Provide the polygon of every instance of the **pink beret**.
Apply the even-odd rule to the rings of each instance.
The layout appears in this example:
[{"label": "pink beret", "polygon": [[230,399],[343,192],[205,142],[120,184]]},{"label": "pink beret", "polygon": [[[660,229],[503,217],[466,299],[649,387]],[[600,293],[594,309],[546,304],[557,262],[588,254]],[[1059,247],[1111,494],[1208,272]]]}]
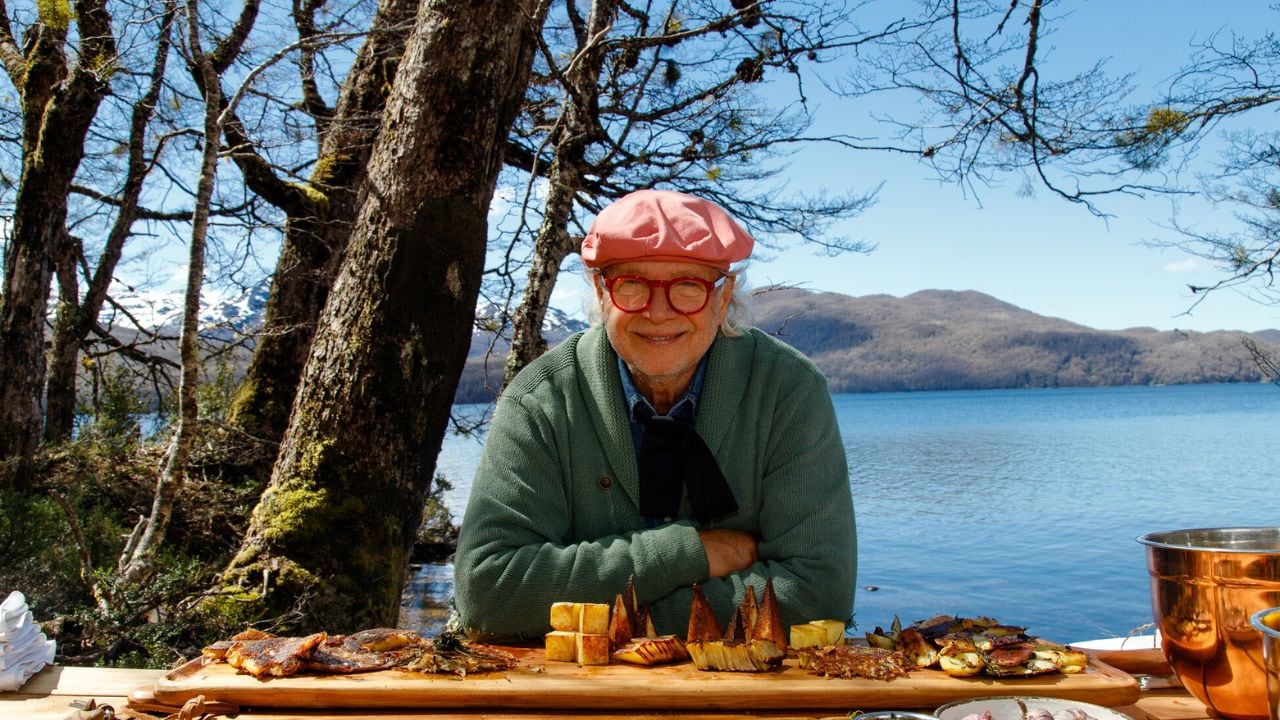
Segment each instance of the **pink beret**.
[{"label": "pink beret", "polygon": [[601,211],[581,244],[583,263],[592,268],[602,268],[617,263],[636,260],[675,260],[711,266],[727,271],[731,264],[742,261],[750,255],[754,242],[751,236],[718,205],[703,199],[673,191],[641,190],[626,195]]}]

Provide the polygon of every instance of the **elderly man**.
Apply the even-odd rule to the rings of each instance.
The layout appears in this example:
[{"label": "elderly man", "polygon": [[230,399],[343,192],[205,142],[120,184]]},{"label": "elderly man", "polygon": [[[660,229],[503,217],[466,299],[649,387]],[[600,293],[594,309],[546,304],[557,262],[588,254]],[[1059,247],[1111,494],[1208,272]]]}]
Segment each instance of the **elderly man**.
[{"label": "elderly man", "polygon": [[555,601],[610,602],[633,576],[639,601],[649,604],[658,632],[683,634],[687,626],[692,583],[699,583],[723,624],[751,584],[758,596],[772,576],[785,624],[851,616],[856,572],[856,539],[847,465],[827,384],[815,367],[798,352],[757,329],[737,326],[737,264],[749,257],[754,241],[720,206],[678,192],[643,190],[627,195],[600,213],[582,244],[582,258],[592,280],[602,325],[572,336],[523,370],[499,399],[464,518],[455,562],[456,608],[464,627],[484,635],[533,640],[549,631],[549,607]]}]

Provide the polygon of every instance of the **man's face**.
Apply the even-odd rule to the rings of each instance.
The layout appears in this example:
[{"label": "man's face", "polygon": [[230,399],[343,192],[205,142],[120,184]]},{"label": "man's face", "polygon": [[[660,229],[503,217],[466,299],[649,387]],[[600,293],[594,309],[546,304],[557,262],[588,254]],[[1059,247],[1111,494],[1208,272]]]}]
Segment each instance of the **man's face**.
[{"label": "man's face", "polygon": [[[604,326],[612,346],[630,370],[639,390],[649,395],[656,387],[682,393],[692,379],[699,362],[712,343],[727,312],[734,280],[730,275],[720,289],[713,291],[705,307],[693,314],[682,314],[672,307],[663,288],[653,287],[649,307],[638,312],[626,312],[615,306],[601,282],[596,284],[597,297],[604,319]],[[716,282],[723,274],[715,268],[692,263],[668,261],[632,261],[611,266],[602,273],[605,278],[634,275],[651,280],[669,280],[680,277],[691,277]]]}]

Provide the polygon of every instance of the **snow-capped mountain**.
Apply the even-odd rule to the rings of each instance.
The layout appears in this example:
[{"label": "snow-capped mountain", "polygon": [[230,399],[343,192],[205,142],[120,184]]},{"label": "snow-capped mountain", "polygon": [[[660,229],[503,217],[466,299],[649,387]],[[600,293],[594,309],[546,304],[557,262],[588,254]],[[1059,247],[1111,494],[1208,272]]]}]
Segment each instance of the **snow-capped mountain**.
[{"label": "snow-capped mountain", "polygon": [[[549,336],[565,336],[584,329],[588,326],[584,320],[562,309],[554,307],[549,307],[543,321],[543,333]],[[501,322],[506,312],[501,305],[493,303],[481,302],[477,306],[475,313],[477,329],[485,329],[501,327],[505,324]]]},{"label": "snow-capped mountain", "polygon": [[[144,329],[155,329],[167,334],[176,334],[181,326],[184,299],[184,290],[133,290],[116,286],[111,293],[116,305],[106,305],[100,314],[101,322],[119,327],[132,325],[134,321]],[[239,289],[205,287],[203,291],[199,320],[201,326],[206,332],[220,330],[250,331],[261,325],[271,280],[267,278],[252,286]],[[127,315],[132,321],[120,315]]]},{"label": "snow-capped mountain", "polygon": [[[270,286],[270,277],[244,289],[204,288],[199,319],[203,332],[212,333],[222,331],[251,332],[262,325]],[[112,293],[118,307],[106,306],[100,316],[104,324],[132,325],[128,320],[118,316],[123,310],[142,327],[176,335],[181,325],[184,294],[182,290],[133,290],[117,287]],[[559,308],[549,308],[544,324],[544,334],[566,334],[586,328],[586,322]],[[476,308],[477,328],[494,327],[494,322],[501,319],[503,311],[499,305],[483,303]]]}]

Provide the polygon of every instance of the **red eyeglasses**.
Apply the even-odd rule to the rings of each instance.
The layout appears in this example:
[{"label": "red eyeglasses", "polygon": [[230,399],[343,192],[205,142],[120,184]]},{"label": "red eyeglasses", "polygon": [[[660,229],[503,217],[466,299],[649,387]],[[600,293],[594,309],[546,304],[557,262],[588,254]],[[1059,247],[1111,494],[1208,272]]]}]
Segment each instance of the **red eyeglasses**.
[{"label": "red eyeglasses", "polygon": [[637,275],[623,275],[605,277],[603,281],[614,306],[623,312],[632,313],[642,312],[650,306],[655,288],[663,289],[668,303],[675,311],[687,315],[693,315],[704,309],[709,301],[712,291],[722,284],[726,276],[722,276],[714,281],[693,277],[679,277],[668,280],[653,280]]}]

